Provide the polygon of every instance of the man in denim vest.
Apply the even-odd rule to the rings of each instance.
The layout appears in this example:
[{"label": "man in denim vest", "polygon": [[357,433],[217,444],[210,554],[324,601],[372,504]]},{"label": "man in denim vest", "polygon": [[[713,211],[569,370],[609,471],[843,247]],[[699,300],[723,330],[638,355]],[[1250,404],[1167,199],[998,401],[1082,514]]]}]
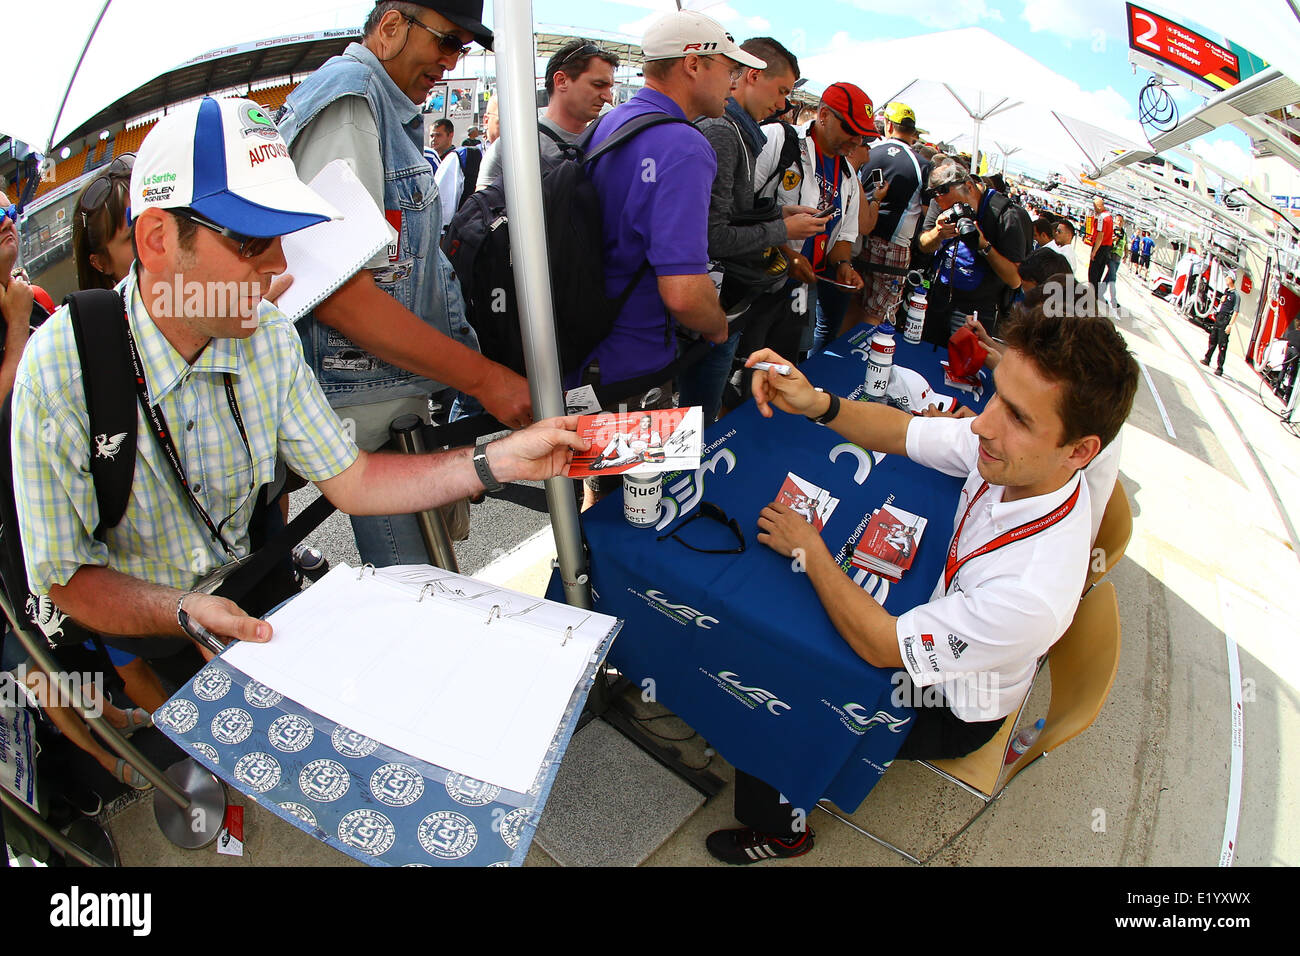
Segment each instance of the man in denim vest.
[{"label": "man in denim vest", "polygon": [[[389,422],[405,413],[425,414],[430,393],[458,391],[473,397],[505,424],[518,427],[531,421],[530,399],[526,379],[479,355],[477,336],[466,319],[461,288],[438,244],[442,222],[432,170],[424,157],[421,105],[442,74],[456,65],[471,39],[490,49],[493,35],[481,22],[482,0],[428,0],[418,3],[379,2],[370,13],[361,38],[306,79],[289,98],[279,127],[303,180],[309,180],[330,160],[346,158],[398,234],[397,240],[298,324],[307,356],[332,406],[355,423],[358,446],[371,451],[387,441]],[[397,515],[352,520],[362,559],[378,566],[429,560],[414,515]]]}]

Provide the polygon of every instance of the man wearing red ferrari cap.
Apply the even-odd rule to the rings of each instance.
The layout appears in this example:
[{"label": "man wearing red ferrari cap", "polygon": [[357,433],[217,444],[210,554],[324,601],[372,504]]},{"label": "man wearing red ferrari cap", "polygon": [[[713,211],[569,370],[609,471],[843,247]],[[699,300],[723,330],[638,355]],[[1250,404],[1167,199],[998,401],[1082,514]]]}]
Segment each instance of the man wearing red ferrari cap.
[{"label": "man wearing red ferrari cap", "polygon": [[[797,161],[785,170],[777,170],[785,132],[779,124],[766,127],[767,142],[756,164],[755,183],[771,181],[778,204],[810,206],[819,209],[827,220],[826,232],[805,240],[791,242],[789,246],[809,260],[818,281],[810,284],[804,302],[811,299],[819,319],[812,347],[817,351],[839,327],[852,291],[862,288],[862,279],[851,266],[851,249],[858,236],[858,207],[861,195],[856,176],[844,157],[866,137],[875,135],[873,103],[864,91],[851,83],[837,82],[825,89],[814,120],[798,133],[800,149]],[[802,324],[806,324],[807,308],[803,309]]]}]

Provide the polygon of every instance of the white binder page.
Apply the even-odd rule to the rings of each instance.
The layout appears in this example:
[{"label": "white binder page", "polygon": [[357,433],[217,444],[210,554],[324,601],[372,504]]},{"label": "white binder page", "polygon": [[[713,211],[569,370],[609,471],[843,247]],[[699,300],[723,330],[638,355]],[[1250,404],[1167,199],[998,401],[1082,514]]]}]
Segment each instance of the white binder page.
[{"label": "white binder page", "polygon": [[433,568],[397,568],[376,572],[340,565],[269,618],[274,635],[268,644],[235,643],[222,655],[228,663],[317,713],[420,759],[519,792],[529,791],[574,689],[616,619],[538,599]]}]

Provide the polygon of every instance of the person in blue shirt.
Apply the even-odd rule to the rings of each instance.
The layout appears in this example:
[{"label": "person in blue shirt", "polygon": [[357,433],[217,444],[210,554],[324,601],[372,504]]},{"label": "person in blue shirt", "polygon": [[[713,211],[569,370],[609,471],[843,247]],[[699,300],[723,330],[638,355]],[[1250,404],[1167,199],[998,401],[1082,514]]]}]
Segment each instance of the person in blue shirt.
[{"label": "person in blue shirt", "polygon": [[1155,240],[1150,236],[1149,231],[1144,231],[1141,240],[1140,252],[1141,258],[1139,263],[1143,278],[1147,277],[1151,258],[1155,244]]}]

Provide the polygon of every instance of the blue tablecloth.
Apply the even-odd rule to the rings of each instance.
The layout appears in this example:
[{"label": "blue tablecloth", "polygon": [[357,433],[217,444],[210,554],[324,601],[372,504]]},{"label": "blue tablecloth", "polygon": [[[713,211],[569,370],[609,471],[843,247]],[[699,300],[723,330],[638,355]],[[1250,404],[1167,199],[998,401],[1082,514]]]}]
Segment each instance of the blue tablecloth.
[{"label": "blue tablecloth", "polygon": [[[875,668],[857,656],[835,630],[808,580],[786,559],[756,541],[756,519],[761,508],[775,499],[788,471],[830,491],[840,501],[822,536],[857,581],[895,616],[927,600],[942,569],[961,481],[891,455],[879,461],[829,428],[777,411],[766,421],[751,401],[706,431],[701,469],[664,476],[664,513],[657,531],[634,528],[623,519],[621,495],[613,494],[583,515],[583,528],[590,547],[595,608],[627,622],[609,657],[612,664],[686,721],[734,765],[780,789],[795,807],[808,811],[824,796],[846,809],[855,809],[890,764],[910,726],[913,712],[890,701],[899,672]],[[930,518],[913,565],[897,586],[849,566],[852,550],[870,515],[892,493],[898,506]],[[748,549],[740,555],[701,555],[659,535],[704,501],[717,504],[743,527]],[[865,384],[867,327],[859,327],[801,366],[813,383],[842,396],[857,397]],[[899,335],[896,362],[919,372],[942,392],[941,352],[928,345],[910,346]],[[681,534],[696,547],[727,548],[735,539],[722,524],[699,519]],[[978,410],[982,403],[963,393],[961,402]]]},{"label": "blue tablecloth", "polygon": [[254,680],[219,657],[207,664],[153,716],[157,727],[202,765],[277,816],[349,856],[375,866],[522,866],[599,665],[617,632],[617,627],[604,640],[574,692],[532,787],[522,794],[448,770],[396,750],[337,723]]}]

